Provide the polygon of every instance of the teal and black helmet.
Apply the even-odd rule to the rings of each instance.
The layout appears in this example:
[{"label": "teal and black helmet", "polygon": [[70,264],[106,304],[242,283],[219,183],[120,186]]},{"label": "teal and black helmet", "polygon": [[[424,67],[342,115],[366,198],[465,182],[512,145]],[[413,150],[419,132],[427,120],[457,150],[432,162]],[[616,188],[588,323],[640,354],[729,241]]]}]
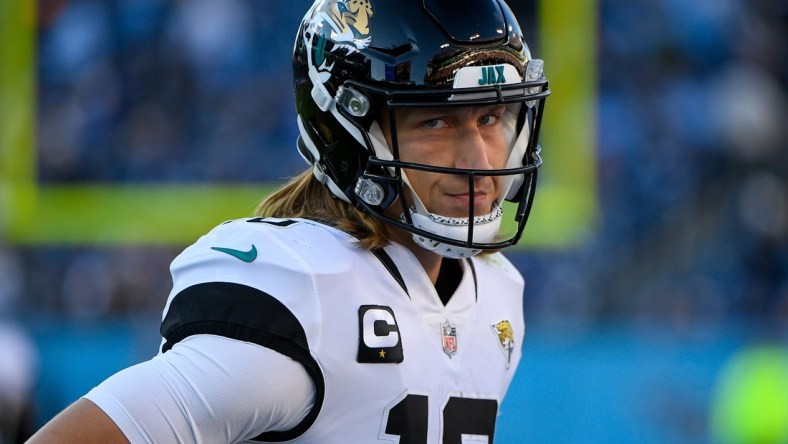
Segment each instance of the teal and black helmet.
[{"label": "teal and black helmet", "polygon": [[[317,0],[304,17],[296,37],[293,56],[294,86],[299,133],[298,149],[317,177],[335,196],[382,220],[411,232],[420,244],[447,257],[465,257],[486,249],[499,249],[519,241],[532,204],[538,167],[541,163],[537,141],[546,97],[550,94],[543,72],[543,61],[533,58],[519,25],[508,5],[502,0]],[[504,170],[474,170],[440,167],[423,163],[401,162],[395,135],[390,146],[380,134],[379,119],[389,119],[388,128],[396,128],[395,108],[477,106],[507,103],[508,114],[509,159]],[[467,176],[472,189],[474,176],[502,176],[506,184],[498,199],[502,206],[492,215],[474,216],[471,204],[468,218],[448,218],[429,213],[405,192],[408,169]],[[406,211],[398,218],[383,213],[399,198]],[[510,212],[515,224],[501,225],[499,211]],[[503,205],[505,200],[515,205]]]}]

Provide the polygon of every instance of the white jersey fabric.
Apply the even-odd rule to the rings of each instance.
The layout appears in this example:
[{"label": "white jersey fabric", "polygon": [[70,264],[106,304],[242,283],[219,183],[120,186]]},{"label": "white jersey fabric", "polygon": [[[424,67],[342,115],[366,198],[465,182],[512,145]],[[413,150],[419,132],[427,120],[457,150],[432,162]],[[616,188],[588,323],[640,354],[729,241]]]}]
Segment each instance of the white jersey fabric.
[{"label": "white jersey fabric", "polygon": [[[520,359],[525,328],[523,316],[523,278],[500,253],[462,261],[463,278],[445,307],[420,263],[408,249],[395,243],[376,253],[358,248],[350,235],[314,221],[253,218],[237,220],[220,225],[184,251],[171,265],[174,287],[164,311],[160,359],[169,365],[169,353],[191,353],[191,360],[210,353],[211,348],[230,344],[233,361],[245,359],[232,344],[244,344],[253,361],[270,359],[270,367],[261,366],[260,372],[227,370],[223,383],[229,386],[190,397],[200,402],[190,402],[176,388],[156,391],[187,400],[172,403],[172,413],[160,407],[157,415],[195,418],[181,434],[194,442],[235,441],[319,443],[441,443],[492,442],[499,408]],[[120,376],[113,382],[108,381],[87,395],[115,420],[127,436],[145,436],[138,428],[132,396],[123,394],[132,379]],[[210,410],[212,417],[232,416],[229,427],[239,429],[225,434],[199,430],[216,425],[194,409]],[[243,393],[240,410],[228,405],[228,398],[211,392]],[[195,352],[183,347],[200,340],[200,348]],[[246,406],[259,396],[260,408]],[[190,372],[174,370],[189,382]],[[272,391],[272,385],[290,388]],[[218,341],[208,346],[206,338]]]},{"label": "white jersey fabric", "polygon": [[[251,343],[212,335],[198,334],[187,338],[177,344],[168,352],[117,373],[92,390],[85,396],[108,414],[123,432],[131,443],[159,444],[164,443],[222,443],[241,442],[259,435],[260,430],[288,430],[296,426],[310,410],[314,401],[315,389],[308,374],[300,364],[270,349]],[[238,384],[243,381],[254,381],[250,384]]]}]

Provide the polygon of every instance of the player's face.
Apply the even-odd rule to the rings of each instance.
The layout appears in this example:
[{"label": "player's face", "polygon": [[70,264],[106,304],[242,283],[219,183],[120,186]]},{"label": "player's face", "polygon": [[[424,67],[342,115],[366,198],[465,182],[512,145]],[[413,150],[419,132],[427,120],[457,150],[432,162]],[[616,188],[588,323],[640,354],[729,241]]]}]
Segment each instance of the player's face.
[{"label": "player's face", "polygon": [[[506,109],[505,104],[494,106],[448,108],[398,109],[396,116],[398,147],[401,161],[452,168],[486,170],[504,168],[508,152],[508,144],[502,119]],[[416,193],[430,212],[448,217],[467,217],[471,199],[468,176],[462,175],[434,173],[409,169],[405,171],[411,184],[411,191]],[[501,183],[500,176],[476,176],[473,197],[474,215],[479,216],[489,213],[499,194]],[[381,125],[390,147],[392,142],[388,119],[381,119]]]}]

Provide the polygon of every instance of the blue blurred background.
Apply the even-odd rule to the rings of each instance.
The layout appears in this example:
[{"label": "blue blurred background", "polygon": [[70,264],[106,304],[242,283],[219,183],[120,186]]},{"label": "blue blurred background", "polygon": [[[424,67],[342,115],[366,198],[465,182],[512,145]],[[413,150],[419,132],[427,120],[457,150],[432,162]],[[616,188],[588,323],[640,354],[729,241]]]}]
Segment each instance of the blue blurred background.
[{"label": "blue blurred background", "polygon": [[[599,0],[597,7],[597,85],[595,159],[600,220],[586,238],[569,248],[519,250],[508,255],[526,276],[527,335],[521,367],[504,405],[496,443],[703,443],[723,440],[709,431],[730,389],[727,375],[746,351],[766,347],[788,354],[788,71],[787,2],[770,0]],[[38,0],[36,127],[37,176],[40,183],[161,183],[281,181],[304,167],[293,146],[296,133],[289,61],[295,29],[307,7],[308,1],[196,0]],[[0,237],[0,428],[6,428],[0,442],[13,442],[38,427],[110,374],[157,353],[158,320],[171,284],[167,265],[186,245],[20,245]],[[536,55],[541,41],[537,4],[512,0]],[[780,400],[757,403],[766,416]],[[767,384],[766,392],[788,394],[788,387]],[[549,140],[542,140],[545,163],[551,162]],[[788,430],[771,442],[788,442]]]}]

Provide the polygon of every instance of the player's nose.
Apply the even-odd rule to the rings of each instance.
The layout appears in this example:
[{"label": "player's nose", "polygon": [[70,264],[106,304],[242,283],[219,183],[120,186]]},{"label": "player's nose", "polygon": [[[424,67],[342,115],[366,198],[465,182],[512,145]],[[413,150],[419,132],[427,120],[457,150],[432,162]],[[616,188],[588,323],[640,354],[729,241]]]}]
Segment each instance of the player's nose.
[{"label": "player's nose", "polygon": [[455,167],[465,169],[491,169],[488,157],[487,148],[487,144],[478,128],[474,126],[473,128],[466,128],[458,133],[455,148]]}]

